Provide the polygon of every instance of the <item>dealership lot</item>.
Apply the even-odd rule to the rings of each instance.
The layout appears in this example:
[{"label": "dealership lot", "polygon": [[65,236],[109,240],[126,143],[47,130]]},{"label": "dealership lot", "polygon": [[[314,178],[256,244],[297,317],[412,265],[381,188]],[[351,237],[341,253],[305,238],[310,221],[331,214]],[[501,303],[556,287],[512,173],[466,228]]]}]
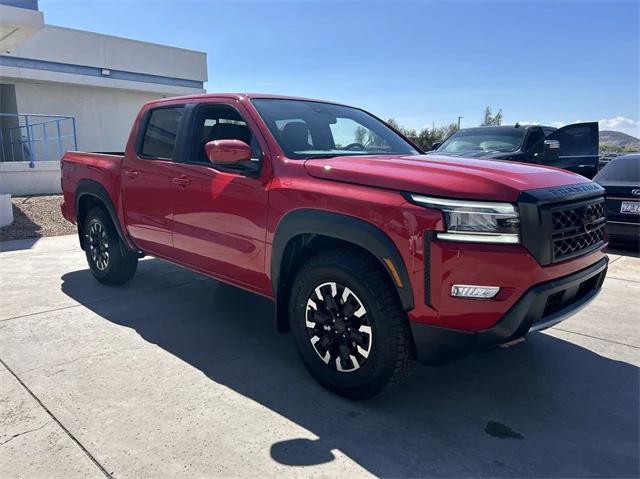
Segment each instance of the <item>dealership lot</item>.
[{"label": "dealership lot", "polygon": [[324,391],[303,369],[290,336],[276,333],[271,302],[155,259],[142,260],[136,278],[121,289],[101,286],[91,276],[74,236],[0,243],[0,477],[49,477],[304,476],[504,476],[576,476],[637,477],[639,472],[640,318],[640,258],[616,250],[601,294],[591,306],[547,333],[535,335],[516,347],[483,353],[442,368],[418,367],[409,381],[386,396],[365,402],[350,402]]}]

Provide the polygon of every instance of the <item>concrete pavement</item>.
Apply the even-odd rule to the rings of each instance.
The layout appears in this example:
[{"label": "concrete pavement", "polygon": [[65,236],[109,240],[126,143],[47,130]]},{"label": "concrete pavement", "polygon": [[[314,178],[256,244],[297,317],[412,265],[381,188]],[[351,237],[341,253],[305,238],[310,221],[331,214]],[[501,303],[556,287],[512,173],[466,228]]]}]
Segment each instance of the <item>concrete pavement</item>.
[{"label": "concrete pavement", "polygon": [[515,348],[494,350],[442,368],[418,367],[411,379],[389,395],[366,402],[350,402],[326,392],[312,380],[298,360],[291,336],[275,333],[271,302],[155,259],[143,260],[133,281],[122,288],[107,288],[92,279],[75,236],[0,244],[0,477],[232,477],[283,476],[306,477],[424,476],[469,477],[635,477],[639,476],[640,318],[640,258],[614,254],[601,296],[588,308],[548,332],[535,335]]}]

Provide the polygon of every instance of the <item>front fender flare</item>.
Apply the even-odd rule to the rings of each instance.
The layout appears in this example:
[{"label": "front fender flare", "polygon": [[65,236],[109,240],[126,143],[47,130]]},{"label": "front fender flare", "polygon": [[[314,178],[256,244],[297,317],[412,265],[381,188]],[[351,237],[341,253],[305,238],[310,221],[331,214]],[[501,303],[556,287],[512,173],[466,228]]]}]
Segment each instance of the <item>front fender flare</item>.
[{"label": "front fender flare", "polygon": [[[357,245],[374,255],[389,274],[398,294],[402,306],[405,312],[414,308],[414,299],[408,274],[403,260],[397,248],[390,238],[380,229],[367,221],[347,215],[311,209],[298,209],[284,216],[278,224],[274,237],[272,248],[271,273],[271,278],[274,295],[278,299],[278,289],[283,256],[289,242],[295,237],[302,234],[314,234],[339,239]],[[386,260],[391,261],[397,272],[401,285],[394,279],[394,275],[389,269]]]}]

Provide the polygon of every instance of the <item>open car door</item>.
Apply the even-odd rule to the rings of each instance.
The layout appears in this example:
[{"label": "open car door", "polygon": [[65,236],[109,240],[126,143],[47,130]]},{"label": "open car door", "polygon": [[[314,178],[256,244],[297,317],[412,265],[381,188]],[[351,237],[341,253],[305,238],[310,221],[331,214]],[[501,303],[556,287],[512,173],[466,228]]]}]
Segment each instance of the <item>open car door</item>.
[{"label": "open car door", "polygon": [[597,121],[587,123],[578,123],[565,126],[554,131],[544,138],[543,145],[542,164],[553,166],[575,172],[588,178],[593,178],[598,171],[599,159],[599,130]]}]

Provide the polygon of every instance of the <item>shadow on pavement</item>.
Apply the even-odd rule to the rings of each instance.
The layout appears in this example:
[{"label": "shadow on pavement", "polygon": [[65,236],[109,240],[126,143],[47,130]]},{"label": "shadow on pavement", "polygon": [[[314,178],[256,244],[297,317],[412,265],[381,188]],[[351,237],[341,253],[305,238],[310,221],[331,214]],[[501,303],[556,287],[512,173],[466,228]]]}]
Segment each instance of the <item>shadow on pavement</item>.
[{"label": "shadow on pavement", "polygon": [[629,364],[609,359],[568,342],[541,333],[517,347],[474,356],[449,366],[437,368],[418,367],[409,381],[385,396],[365,402],[350,402],[325,391],[307,374],[299,360],[291,336],[276,333],[271,301],[193,274],[194,281],[157,291],[131,294],[140,282],[152,285],[160,276],[176,274],[177,267],[153,259],[141,262],[139,272],[130,285],[110,292],[108,300],[97,300],[96,290],[104,287],[94,282],[87,269],[63,275],[62,291],[108,321],[136,330],[145,340],[159,346],[207,375],[211,380],[228,387],[307,429],[319,439],[294,438],[270,445],[270,457],[282,464],[302,466],[332,461],[337,449],[376,476],[520,477],[637,477],[639,472],[639,369]]},{"label": "shadow on pavement", "polygon": [[636,258],[640,258],[640,246],[632,244],[627,244],[621,243],[623,244],[616,244],[607,248],[607,253],[624,256],[627,256]]}]

